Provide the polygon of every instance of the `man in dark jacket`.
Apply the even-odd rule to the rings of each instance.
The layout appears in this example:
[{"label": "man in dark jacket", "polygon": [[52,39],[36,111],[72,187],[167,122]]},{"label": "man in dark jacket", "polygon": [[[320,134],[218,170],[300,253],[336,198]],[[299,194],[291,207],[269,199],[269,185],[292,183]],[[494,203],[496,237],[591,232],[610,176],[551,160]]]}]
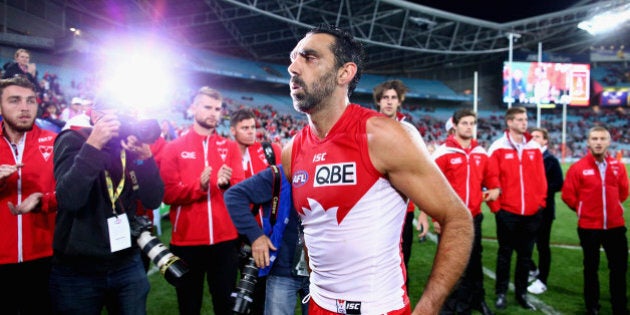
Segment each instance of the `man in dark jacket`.
[{"label": "man in dark jacket", "polygon": [[528,292],[534,294],[539,294],[544,293],[547,289],[547,281],[549,273],[551,261],[550,238],[552,224],[555,217],[555,194],[562,190],[563,180],[562,170],[558,159],[548,150],[549,140],[548,131],[543,128],[533,128],[531,132],[534,141],[538,142],[542,148],[546,179],[547,181],[547,194],[546,205],[542,212],[542,220],[539,227],[536,239],[536,244],[539,260],[538,271],[535,264],[532,260],[532,265],[530,270],[530,274],[537,274],[537,278],[533,283],[528,286]]},{"label": "man in dark jacket", "polygon": [[[299,219],[292,202],[291,195],[291,187],[285,176],[280,165],[276,174],[272,168],[268,168],[237,184],[226,191],[225,196],[226,205],[233,221],[239,233],[245,235],[252,245],[252,255],[256,264],[260,269],[259,276],[267,276],[265,307],[264,314],[283,315],[294,314],[297,292],[303,299],[309,292],[309,282],[299,235]],[[264,230],[260,228],[251,212],[250,204],[263,204]],[[274,189],[277,189],[278,197],[276,211],[271,211],[271,207],[274,197]],[[302,314],[307,312],[307,303],[302,303]]]},{"label": "man in dark jacket", "polygon": [[53,307],[56,314],[99,314],[105,305],[110,314],[145,314],[149,285],[133,232],[136,221],[136,201],[140,201],[145,208],[152,209],[160,205],[165,189],[148,144],[140,143],[136,136],[120,136],[121,123],[116,115],[117,110],[105,102],[97,103],[91,115],[93,128],[65,131],[59,135],[54,147],[54,173],[57,184],[58,213],[53,243],[53,265],[50,278],[50,288]]},{"label": "man in dark jacket", "polygon": [[12,78],[15,76],[24,76],[35,86],[36,92],[39,92],[40,88],[37,78],[36,66],[34,63],[30,63],[30,54],[28,50],[24,49],[18,49],[15,53],[13,62],[7,62],[3,67],[4,72],[2,78],[5,79]]}]

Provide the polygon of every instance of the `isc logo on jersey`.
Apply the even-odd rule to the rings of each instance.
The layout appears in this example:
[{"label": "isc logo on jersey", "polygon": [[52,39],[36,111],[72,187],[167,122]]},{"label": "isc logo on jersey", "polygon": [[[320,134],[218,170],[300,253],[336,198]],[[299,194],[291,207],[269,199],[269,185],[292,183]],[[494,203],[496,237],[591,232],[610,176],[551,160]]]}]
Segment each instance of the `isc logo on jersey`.
[{"label": "isc logo on jersey", "polygon": [[357,181],[356,174],[356,162],[343,162],[345,163],[340,163],[317,165],[315,171],[315,179],[312,187],[356,185]]},{"label": "isc logo on jersey", "polygon": [[337,313],[342,314],[361,314],[361,302],[351,301],[340,300],[336,300]]}]

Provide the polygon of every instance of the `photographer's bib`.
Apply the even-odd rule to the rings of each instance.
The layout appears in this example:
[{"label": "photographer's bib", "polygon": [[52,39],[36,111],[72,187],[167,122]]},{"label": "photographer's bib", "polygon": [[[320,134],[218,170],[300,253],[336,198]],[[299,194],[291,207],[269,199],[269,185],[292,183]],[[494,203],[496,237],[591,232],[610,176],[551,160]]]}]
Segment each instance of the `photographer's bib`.
[{"label": "photographer's bib", "polygon": [[131,240],[130,227],[127,215],[124,213],[107,219],[111,252],[115,252],[121,250],[131,247]]}]

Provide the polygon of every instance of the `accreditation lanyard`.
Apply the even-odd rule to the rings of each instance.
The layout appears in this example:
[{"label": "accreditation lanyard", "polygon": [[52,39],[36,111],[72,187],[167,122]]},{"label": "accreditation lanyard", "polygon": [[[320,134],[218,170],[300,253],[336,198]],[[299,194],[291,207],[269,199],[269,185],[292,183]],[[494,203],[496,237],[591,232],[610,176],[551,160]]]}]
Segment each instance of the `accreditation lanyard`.
[{"label": "accreditation lanyard", "polygon": [[105,177],[107,188],[108,194],[111,202],[114,215],[117,215],[115,207],[115,203],[120,196],[124,187],[125,181],[126,156],[126,149],[122,149],[120,155],[122,167],[122,174],[121,179],[117,186],[115,190],[114,189],[112,180],[109,172],[105,169]]}]

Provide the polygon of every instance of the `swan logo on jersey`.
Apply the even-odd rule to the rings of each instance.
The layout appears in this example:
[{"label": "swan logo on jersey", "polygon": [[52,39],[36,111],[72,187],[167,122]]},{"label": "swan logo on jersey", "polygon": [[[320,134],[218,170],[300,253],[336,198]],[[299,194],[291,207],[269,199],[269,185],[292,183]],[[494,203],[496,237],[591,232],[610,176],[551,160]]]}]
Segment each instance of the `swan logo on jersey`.
[{"label": "swan logo on jersey", "polygon": [[302,170],[299,170],[295,172],[293,176],[292,185],[297,188],[303,186],[308,180],[308,174],[306,171]]},{"label": "swan logo on jersey", "polygon": [[315,180],[312,187],[336,186],[356,185],[356,162],[346,162],[344,163],[340,163],[317,165],[315,171]]},{"label": "swan logo on jersey", "polygon": [[361,314],[361,302],[351,301],[340,300],[336,300],[337,313],[342,314]]}]

